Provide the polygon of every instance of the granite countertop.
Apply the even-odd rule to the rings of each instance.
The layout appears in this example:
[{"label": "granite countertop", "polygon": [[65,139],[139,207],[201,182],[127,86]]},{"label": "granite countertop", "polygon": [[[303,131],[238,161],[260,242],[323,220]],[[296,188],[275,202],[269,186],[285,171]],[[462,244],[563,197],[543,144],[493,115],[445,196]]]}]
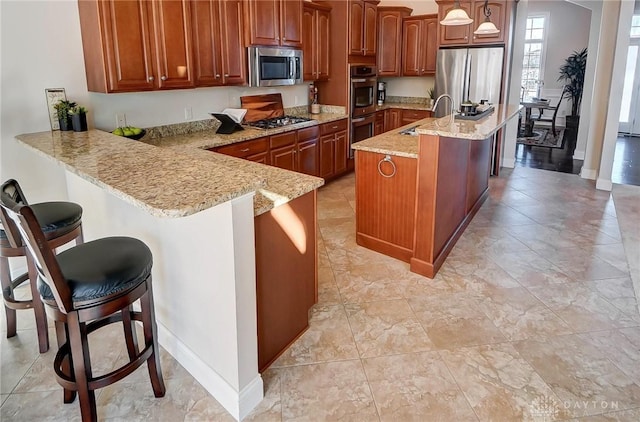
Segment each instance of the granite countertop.
[{"label": "granite countertop", "polygon": [[[230,135],[215,134],[209,121],[195,122],[189,126],[201,130],[190,133],[154,138],[145,137],[144,142],[131,140],[98,130],[83,132],[45,132],[19,135],[15,138],[45,157],[60,163],[72,172],[155,216],[164,217],[180,217],[190,215],[248,193],[255,192],[254,212],[256,216],[324,185],[324,179],[207,151],[206,149],[312,126],[347,118],[346,114],[339,112],[325,112],[313,115],[299,111],[296,115],[311,118],[315,120],[281,128],[265,130],[248,128]],[[172,133],[172,127],[156,128],[159,135]]]},{"label": "granite countertop", "polygon": [[404,135],[398,133],[405,129],[416,127],[416,134],[438,135],[444,137],[458,138],[474,140],[483,140],[491,136],[509,120],[515,116],[522,107],[518,105],[510,105],[506,106],[498,105],[493,113],[477,121],[459,120],[451,120],[449,116],[441,118],[428,118],[420,120],[352,145],[352,149],[412,158],[417,158],[419,150],[418,136]]},{"label": "granite countertop", "polygon": [[229,167],[212,165],[209,160],[199,160],[175,150],[169,151],[98,130],[91,130],[87,132],[71,132],[51,131],[19,135],[15,138],[44,157],[60,163],[69,171],[155,216],[162,217],[181,217],[193,214],[266,186],[266,179],[241,170],[229,171]]}]

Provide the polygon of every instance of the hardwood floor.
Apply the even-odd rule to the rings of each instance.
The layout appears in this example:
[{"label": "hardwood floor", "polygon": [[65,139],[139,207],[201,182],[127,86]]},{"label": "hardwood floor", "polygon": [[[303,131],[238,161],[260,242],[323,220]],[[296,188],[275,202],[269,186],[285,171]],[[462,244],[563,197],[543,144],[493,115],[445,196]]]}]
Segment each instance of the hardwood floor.
[{"label": "hardwood floor", "polygon": [[[566,130],[563,148],[554,148],[516,144],[516,166],[548,170],[579,175],[584,160],[576,160],[572,158],[574,142],[570,138],[571,134]],[[640,137],[626,136],[620,135],[617,140],[612,173],[612,182],[614,183],[640,186]]]}]

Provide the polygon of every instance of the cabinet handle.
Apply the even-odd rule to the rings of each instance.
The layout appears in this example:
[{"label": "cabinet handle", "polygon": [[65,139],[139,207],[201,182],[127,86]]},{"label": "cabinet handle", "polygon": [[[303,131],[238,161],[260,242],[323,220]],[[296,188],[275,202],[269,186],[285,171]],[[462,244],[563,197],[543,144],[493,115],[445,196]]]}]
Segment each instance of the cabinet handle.
[{"label": "cabinet handle", "polygon": [[149,76],[148,79],[148,81],[152,82],[152,80],[153,82],[155,78],[153,76]]},{"label": "cabinet handle", "polygon": [[250,148],[246,148],[239,150],[242,152],[246,152],[250,151]]},{"label": "cabinet handle", "polygon": [[220,74],[216,74],[215,77],[216,78],[220,78]]},{"label": "cabinet handle", "polygon": [[338,126],[333,126],[332,129],[338,129]]},{"label": "cabinet handle", "polygon": [[164,74],[162,77],[161,75],[161,80],[164,81],[168,80],[167,79],[167,78]]},{"label": "cabinet handle", "polygon": [[[379,161],[378,166],[378,170],[380,175],[386,178],[390,178],[394,176],[396,173],[396,167],[395,163],[391,159],[390,155],[386,155],[383,159]],[[392,166],[393,169],[392,173],[388,174],[383,173],[381,169],[381,166],[383,162],[389,162]]]}]

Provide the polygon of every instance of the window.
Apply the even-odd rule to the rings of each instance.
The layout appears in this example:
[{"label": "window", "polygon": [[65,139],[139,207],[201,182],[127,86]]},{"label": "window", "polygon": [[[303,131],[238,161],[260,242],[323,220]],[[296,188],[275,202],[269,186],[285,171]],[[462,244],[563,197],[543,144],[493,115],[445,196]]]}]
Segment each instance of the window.
[{"label": "window", "polygon": [[546,16],[528,16],[526,26],[524,52],[522,78],[523,98],[539,97],[543,76],[544,49],[545,39]]},{"label": "window", "polygon": [[632,38],[640,38],[640,15],[634,15],[632,19],[631,33],[630,34]]}]

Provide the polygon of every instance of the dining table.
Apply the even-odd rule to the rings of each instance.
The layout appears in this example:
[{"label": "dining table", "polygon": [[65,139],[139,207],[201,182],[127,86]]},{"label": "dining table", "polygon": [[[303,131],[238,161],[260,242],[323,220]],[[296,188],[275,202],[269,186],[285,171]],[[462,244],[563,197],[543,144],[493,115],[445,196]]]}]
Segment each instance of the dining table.
[{"label": "dining table", "polygon": [[[523,99],[520,103],[525,109],[525,113],[524,130],[522,134],[523,137],[530,137],[534,136],[533,128],[536,121],[548,121],[552,123],[552,131],[555,137],[556,136],[555,115],[552,119],[542,118],[544,110],[556,110],[557,106],[550,105],[548,100],[544,101],[531,99]],[[537,117],[532,117],[532,109],[538,109],[539,113]]]}]

